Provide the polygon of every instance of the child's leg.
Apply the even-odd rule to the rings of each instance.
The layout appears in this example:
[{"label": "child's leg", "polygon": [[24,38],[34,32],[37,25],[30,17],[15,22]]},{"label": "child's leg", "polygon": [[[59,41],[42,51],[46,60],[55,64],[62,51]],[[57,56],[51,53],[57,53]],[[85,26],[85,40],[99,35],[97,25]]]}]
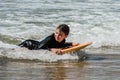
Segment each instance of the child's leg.
[{"label": "child's leg", "polygon": [[34,40],[29,40],[31,39],[27,40],[26,40],[17,46],[24,47],[25,47],[31,50],[34,49],[38,49],[38,46],[39,42]]}]

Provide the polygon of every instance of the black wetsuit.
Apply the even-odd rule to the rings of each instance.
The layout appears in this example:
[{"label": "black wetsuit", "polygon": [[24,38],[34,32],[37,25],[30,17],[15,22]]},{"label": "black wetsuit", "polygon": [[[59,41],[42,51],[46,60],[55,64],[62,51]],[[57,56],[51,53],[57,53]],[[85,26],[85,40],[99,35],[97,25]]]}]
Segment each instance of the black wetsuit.
[{"label": "black wetsuit", "polygon": [[43,40],[39,42],[39,41],[32,40],[30,39],[26,40],[17,46],[25,47],[31,50],[45,49],[50,50],[52,49],[50,48],[61,48],[68,47],[72,45],[72,43],[65,43],[65,39],[61,42],[56,41],[54,37],[54,33],[52,34],[51,35],[47,37]]}]

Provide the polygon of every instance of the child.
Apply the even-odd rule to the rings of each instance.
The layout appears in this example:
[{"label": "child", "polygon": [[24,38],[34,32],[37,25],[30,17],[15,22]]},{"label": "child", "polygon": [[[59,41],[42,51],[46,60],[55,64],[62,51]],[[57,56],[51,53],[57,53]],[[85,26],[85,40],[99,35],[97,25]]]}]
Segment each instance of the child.
[{"label": "child", "polygon": [[40,41],[30,40],[30,39],[25,41],[20,44],[19,45],[19,46],[24,47],[25,47],[31,50],[46,49],[58,54],[62,53],[61,52],[61,49],[65,47],[75,46],[79,44],[77,43],[70,43],[72,42],[68,43],[65,43],[66,40],[65,40],[67,37],[69,33],[69,29],[70,30],[68,25],[64,24],[60,24],[62,25],[59,25],[56,29],[55,33],[54,33],[47,37],[43,40],[39,42]]}]

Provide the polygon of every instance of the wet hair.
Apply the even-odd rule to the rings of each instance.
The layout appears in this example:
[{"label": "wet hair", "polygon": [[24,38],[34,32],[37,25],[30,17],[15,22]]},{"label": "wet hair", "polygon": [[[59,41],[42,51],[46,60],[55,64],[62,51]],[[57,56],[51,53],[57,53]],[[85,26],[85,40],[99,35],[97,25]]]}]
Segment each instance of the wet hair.
[{"label": "wet hair", "polygon": [[64,24],[61,24],[56,28],[65,33],[65,35],[68,35],[70,30],[68,25]]}]

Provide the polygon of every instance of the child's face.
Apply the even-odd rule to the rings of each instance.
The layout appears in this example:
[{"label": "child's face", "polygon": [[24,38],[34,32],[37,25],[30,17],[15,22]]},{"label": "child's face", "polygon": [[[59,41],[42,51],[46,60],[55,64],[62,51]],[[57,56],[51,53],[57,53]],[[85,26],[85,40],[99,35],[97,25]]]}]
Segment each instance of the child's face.
[{"label": "child's face", "polygon": [[66,34],[58,29],[56,29],[55,33],[54,37],[55,36],[56,41],[61,42],[68,36],[66,35],[64,35]]}]

